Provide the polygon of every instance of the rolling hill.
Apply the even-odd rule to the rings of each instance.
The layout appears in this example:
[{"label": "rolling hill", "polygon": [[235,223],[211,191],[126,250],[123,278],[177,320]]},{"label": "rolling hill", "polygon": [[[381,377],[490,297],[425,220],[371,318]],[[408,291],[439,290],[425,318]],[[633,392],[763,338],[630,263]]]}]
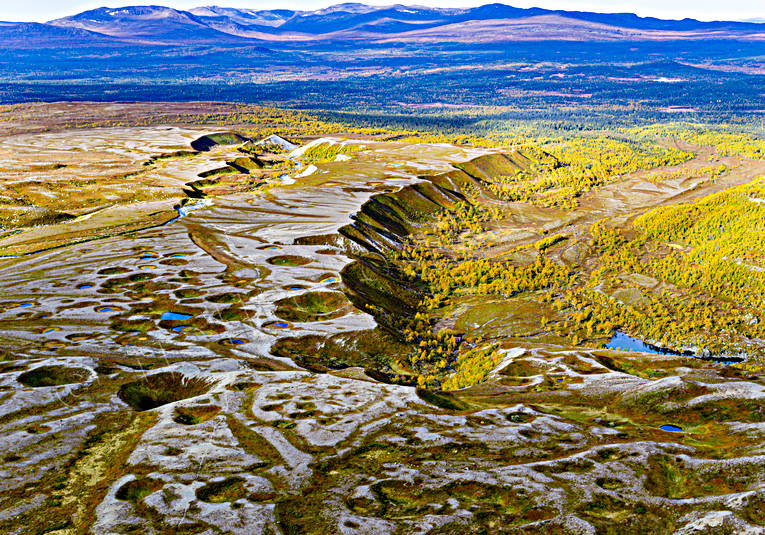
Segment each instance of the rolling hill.
[{"label": "rolling hill", "polygon": [[707,114],[715,120],[764,113],[762,89],[765,85],[765,24],[756,22],[672,20],[641,17],[628,13],[604,13],[522,8],[497,3],[461,9],[398,5],[378,6],[349,2],[314,11],[295,10],[290,3],[277,10],[241,9],[215,5],[182,10],[157,5],[116,8],[101,7],[45,23],[0,23],[0,102],[75,100],[185,101],[198,100],[276,104],[309,109],[374,113],[395,108],[406,125],[418,126],[424,109],[436,122],[446,111],[474,107],[503,113],[570,121],[575,113],[582,119],[604,121],[603,111],[627,107],[648,118],[670,114]]},{"label": "rolling hill", "polygon": [[252,10],[210,6],[184,11],[158,6],[95,9],[52,21],[46,26],[83,30],[133,42],[151,42],[156,44],[242,41],[255,39],[274,41],[346,40],[385,41],[392,40],[499,41],[564,39],[569,40],[659,40],[728,38],[751,40],[765,40],[765,24],[750,22],[703,22],[692,19],[666,20],[639,17],[628,13],[608,14],[535,8],[522,9],[502,4],[492,4],[466,9],[445,9],[397,5],[380,7],[349,3],[314,11],[269,10]]}]

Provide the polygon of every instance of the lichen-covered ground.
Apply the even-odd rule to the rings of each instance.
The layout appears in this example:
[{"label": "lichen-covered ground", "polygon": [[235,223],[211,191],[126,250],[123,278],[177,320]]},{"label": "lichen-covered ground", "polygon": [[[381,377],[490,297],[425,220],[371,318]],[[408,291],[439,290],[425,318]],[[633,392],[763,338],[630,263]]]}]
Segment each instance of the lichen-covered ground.
[{"label": "lichen-covered ground", "polygon": [[[459,332],[463,344],[503,343],[486,373],[461,390],[415,389],[417,367],[408,360],[412,345],[382,316],[384,310],[413,314],[422,285],[385,278],[385,256],[363,248],[360,243],[395,249],[418,229],[400,226],[399,205],[362,206],[372,195],[389,192],[500,150],[355,139],[347,152],[326,151],[300,168],[280,167],[285,155],[273,147],[241,151],[243,140],[223,139],[208,150],[195,152],[190,143],[210,134],[233,131],[228,125],[172,125],[25,133],[0,139],[0,186],[25,194],[31,207],[56,194],[50,184],[97,177],[68,204],[66,194],[47,210],[75,216],[30,227],[19,221],[0,240],[3,255],[25,254],[0,259],[0,531],[4,533],[368,534],[571,533],[765,533],[765,379],[757,372],[684,356],[618,352],[538,330],[529,318],[540,315],[535,295],[465,295],[432,310],[433,329]],[[629,214],[657,206],[696,201],[710,193],[753,181],[765,170],[759,161],[730,161],[733,170],[716,181],[687,179],[651,188],[640,170],[585,195],[577,212],[518,203],[515,214],[493,229],[498,251],[561,232],[574,235],[606,214],[629,220]],[[555,262],[570,263],[572,240],[551,245]],[[73,206],[90,194],[112,196],[92,212]],[[353,215],[359,232],[349,241],[337,232]],[[262,165],[220,172],[254,153]],[[704,153],[684,165],[690,169],[708,164]],[[636,274],[623,287],[642,288],[646,282]],[[135,192],[155,192],[161,198],[129,199]]]}]

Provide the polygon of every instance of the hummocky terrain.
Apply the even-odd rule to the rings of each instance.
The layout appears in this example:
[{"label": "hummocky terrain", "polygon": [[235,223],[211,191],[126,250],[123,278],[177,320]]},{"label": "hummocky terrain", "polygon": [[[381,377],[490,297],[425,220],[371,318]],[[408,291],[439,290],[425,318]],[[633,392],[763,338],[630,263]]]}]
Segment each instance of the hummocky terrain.
[{"label": "hummocky terrain", "polygon": [[[765,490],[762,269],[764,147],[758,139],[721,130],[715,135],[667,127],[557,141],[487,147],[427,142],[388,132],[344,132],[267,108],[246,122],[233,105],[86,104],[4,107],[5,134],[0,138],[0,183],[4,214],[0,248],[0,442],[0,532],[11,533],[461,534],[764,533]],[[686,210],[709,214],[689,225]],[[713,334],[722,346],[705,352]],[[679,279],[673,265],[694,276]],[[718,277],[706,281],[697,266]]]}]

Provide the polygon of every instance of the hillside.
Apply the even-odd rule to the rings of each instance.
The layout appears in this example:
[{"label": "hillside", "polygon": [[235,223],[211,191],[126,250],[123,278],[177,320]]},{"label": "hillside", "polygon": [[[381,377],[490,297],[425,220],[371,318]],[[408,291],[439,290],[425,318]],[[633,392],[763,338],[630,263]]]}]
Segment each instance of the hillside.
[{"label": "hillside", "polygon": [[622,13],[608,14],[535,8],[523,9],[501,4],[490,4],[470,9],[444,9],[398,5],[381,7],[358,4],[340,4],[325,9],[313,11],[272,10],[251,10],[210,6],[185,11],[157,6],[96,9],[52,21],[50,25],[65,28],[77,28],[134,41],[175,42],[191,42],[214,39],[256,39],[281,40],[408,39],[417,38],[451,40],[503,41],[521,39],[598,39],[617,40],[627,38],[653,40],[710,38],[765,39],[765,24],[734,22],[703,22],[692,19],[666,20],[639,17],[633,14]]},{"label": "hillside", "polygon": [[445,125],[465,131],[486,130],[496,120],[543,119],[556,128],[572,123],[610,125],[625,118],[613,112],[630,108],[635,118],[649,122],[680,117],[716,121],[738,121],[748,114],[763,114],[762,89],[765,79],[765,24],[733,21],[663,20],[622,13],[604,13],[518,8],[498,3],[460,10],[398,5],[374,7],[356,3],[303,12],[288,4],[277,10],[239,9],[220,6],[199,7],[187,11],[158,6],[98,8],[45,23],[0,23],[0,103],[55,101],[208,101],[277,104],[290,107],[366,116],[372,124],[394,120],[411,129]]}]

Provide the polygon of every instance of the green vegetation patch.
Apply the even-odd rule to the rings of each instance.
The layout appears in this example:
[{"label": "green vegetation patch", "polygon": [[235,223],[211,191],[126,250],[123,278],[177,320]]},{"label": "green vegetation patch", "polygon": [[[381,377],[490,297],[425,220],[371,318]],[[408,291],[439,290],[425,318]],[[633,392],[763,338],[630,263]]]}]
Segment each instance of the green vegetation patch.
[{"label": "green vegetation patch", "polygon": [[352,306],[343,293],[336,292],[307,292],[299,295],[282,299],[276,302],[275,316],[285,320],[295,322],[311,322],[331,320],[345,315],[351,310]]},{"label": "green vegetation patch", "polygon": [[649,459],[645,485],[647,490],[653,495],[676,499],[699,498],[709,496],[717,496],[742,492],[755,480],[760,476],[762,468],[754,463],[728,468],[719,465],[701,469],[695,467],[687,466],[683,457],[676,457],[665,455],[654,455]]},{"label": "green vegetation patch", "polygon": [[232,303],[241,303],[247,300],[249,294],[238,292],[227,292],[225,293],[210,295],[206,298],[207,301],[218,304],[225,303],[229,304]]},{"label": "green vegetation patch", "polygon": [[214,503],[232,502],[247,496],[247,492],[245,486],[246,481],[244,478],[233,476],[235,477],[229,477],[221,481],[210,483],[196,490],[196,497],[203,502]]},{"label": "green vegetation patch", "polygon": [[180,423],[186,425],[194,425],[205,422],[213,418],[219,414],[221,410],[220,406],[212,405],[198,405],[194,406],[182,406],[176,408],[173,419],[176,423]]},{"label": "green vegetation patch", "polygon": [[[226,175],[239,174],[240,172],[237,168],[229,166],[218,168],[203,172],[198,175],[199,177],[204,179]],[[200,185],[204,186],[209,184],[203,183],[195,183],[196,185]],[[213,185],[211,182],[209,185]]]},{"label": "green vegetation patch", "polygon": [[97,272],[100,275],[113,275],[124,274],[130,272],[130,269],[123,267],[114,267],[106,268],[102,269]]},{"label": "green vegetation patch", "polygon": [[409,351],[408,347],[388,332],[378,328],[372,330],[331,336],[309,335],[301,337],[291,337],[278,339],[271,350],[274,355],[294,360],[298,365],[316,372],[324,372],[357,366],[365,368],[368,373],[391,371],[391,362],[396,356]]},{"label": "green vegetation patch", "polygon": [[239,134],[231,132],[223,132],[205,135],[191,142],[192,148],[197,151],[208,151],[218,145],[238,145],[248,141],[247,138]]},{"label": "green vegetation patch", "polygon": [[136,410],[141,411],[150,410],[163,405],[184,399],[201,395],[209,391],[212,385],[205,379],[198,377],[190,377],[178,372],[164,372],[150,375],[139,380],[122,385],[118,393],[120,399]]},{"label": "green vegetation patch", "polygon": [[81,368],[75,368],[57,365],[50,366],[42,366],[23,373],[17,377],[18,382],[30,387],[46,387],[85,382],[90,377],[90,373],[87,369]]},{"label": "green vegetation patch", "polygon": [[361,150],[360,146],[356,145],[333,143],[323,143],[307,148],[300,159],[310,163],[316,163],[333,161],[339,154],[348,155],[352,155]]},{"label": "green vegetation patch", "polygon": [[279,255],[267,259],[266,261],[270,264],[278,266],[283,266],[296,267],[305,265],[311,262],[311,259],[295,255]]},{"label": "green vegetation patch", "polygon": [[258,159],[254,157],[240,157],[228,162],[226,161],[227,165],[234,168],[239,172],[243,174],[248,174],[252,172],[263,168],[264,164]]},{"label": "green vegetation patch", "polygon": [[147,477],[140,477],[124,484],[115,492],[115,498],[119,500],[128,501],[132,503],[138,503],[147,496],[159,490],[164,486],[164,482],[160,480]]},{"label": "green vegetation patch", "polygon": [[422,389],[417,389],[416,391],[418,396],[425,401],[440,408],[452,411],[463,411],[468,410],[472,407],[451,393],[445,392],[438,392]]},{"label": "green vegetation patch", "polygon": [[174,295],[180,299],[191,299],[205,296],[205,292],[194,288],[190,287],[188,288],[182,288],[175,291]]},{"label": "green vegetation patch", "polygon": [[[371,488],[381,505],[378,514],[384,518],[400,519],[429,514],[438,514],[448,510],[447,498],[457,499],[461,508],[468,509],[474,512],[474,521],[481,525],[497,525],[512,526],[551,518],[557,515],[554,510],[538,506],[534,497],[517,494],[512,487],[499,486],[470,481],[459,481],[435,488],[431,488],[426,485],[393,480],[388,480],[374,484]],[[363,503],[361,512],[370,507]]]}]

